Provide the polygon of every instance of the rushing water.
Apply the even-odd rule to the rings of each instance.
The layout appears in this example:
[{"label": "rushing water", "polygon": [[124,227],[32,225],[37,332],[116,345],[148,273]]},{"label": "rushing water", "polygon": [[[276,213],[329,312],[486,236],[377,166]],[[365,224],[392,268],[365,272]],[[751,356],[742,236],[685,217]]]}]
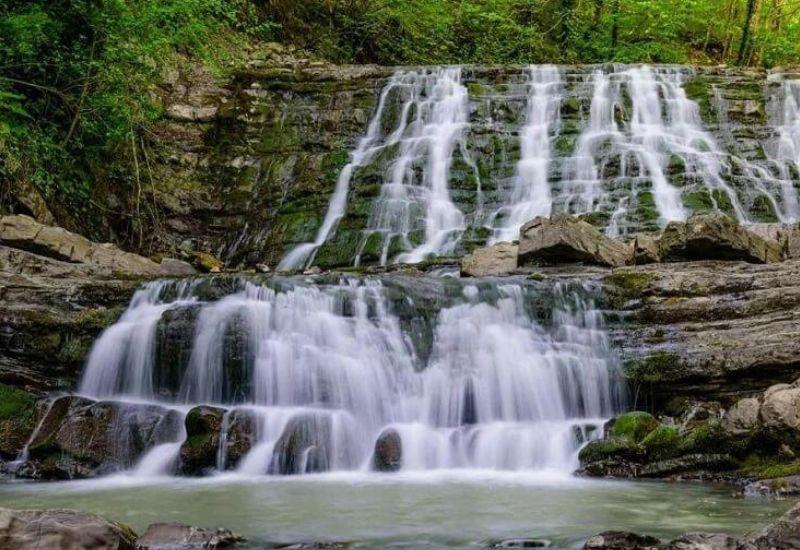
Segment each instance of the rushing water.
[{"label": "rushing water", "polygon": [[[315,241],[294,247],[282,260],[280,268],[301,268],[313,264],[315,251],[331,237],[346,211],[348,190],[365,170],[370,184],[380,182],[380,192],[375,196],[352,262],[418,262],[429,256],[459,253],[469,241],[501,242],[517,239],[520,226],[534,217],[559,212],[602,215],[596,218],[613,237],[687,218],[695,210],[719,209],[745,223],[769,220],[791,222],[799,220],[800,82],[775,73],[765,94],[771,135],[757,137],[755,154],[740,152],[731,128],[721,123],[717,132],[701,116],[701,104],[686,91],[696,74],[688,67],[604,65],[581,73],[567,67],[531,66],[496,83],[476,82],[468,68],[401,69],[386,83],[365,134],[351,154],[351,161],[343,168]],[[714,101],[720,120],[725,118],[726,101],[719,97]],[[510,177],[502,171],[507,164],[514,168]]]},{"label": "rushing water", "polygon": [[[175,426],[192,405],[213,404],[226,408],[216,467],[251,474],[371,469],[373,451],[380,434],[393,433],[400,435],[403,470],[478,468],[497,470],[574,470],[579,446],[597,433],[597,427],[625,404],[616,359],[610,348],[601,313],[592,304],[594,290],[591,284],[561,283],[550,285],[517,282],[466,284],[451,280],[411,280],[348,279],[320,284],[285,279],[266,284],[234,280],[232,290],[209,284],[215,296],[209,301],[200,297],[211,290],[200,283],[151,282],[138,292],[119,321],[100,336],[89,355],[79,394],[101,400],[131,400],[158,405],[159,424]],[[184,432],[173,429],[172,440],[162,437],[133,470],[136,475],[147,476],[174,471]],[[227,432],[236,414],[252,420],[253,448],[236,464],[227,464]],[[191,317],[191,327],[176,338],[185,358],[180,365],[165,350],[170,324]]]},{"label": "rushing water", "polygon": [[753,501],[734,497],[730,489],[704,485],[646,482],[637,483],[581,480],[549,475],[466,472],[379,475],[331,474],[285,478],[212,478],[204,480],[165,480],[144,484],[134,479],[121,477],[99,481],[36,485],[22,484],[0,485],[0,505],[16,507],[69,507],[94,512],[128,524],[140,531],[154,521],[176,521],[208,527],[227,527],[248,537],[256,548],[267,542],[285,543],[314,540],[355,542],[355,548],[377,549],[391,547],[415,549],[484,548],[487,540],[521,537],[552,541],[552,549],[581,548],[587,538],[607,529],[623,529],[668,538],[690,531],[723,532],[735,534],[757,531],[789,507],[790,501]]}]

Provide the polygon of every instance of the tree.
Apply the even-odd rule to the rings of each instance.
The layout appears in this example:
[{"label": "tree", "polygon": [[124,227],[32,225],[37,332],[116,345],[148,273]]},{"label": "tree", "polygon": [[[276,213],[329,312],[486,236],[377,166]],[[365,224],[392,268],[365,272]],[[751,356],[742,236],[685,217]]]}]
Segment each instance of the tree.
[{"label": "tree", "polygon": [[748,53],[750,37],[752,21],[756,5],[756,0],[747,0],[747,4],[745,16],[745,20],[743,25],[737,61],[737,65],[744,65],[747,60],[747,53]]}]

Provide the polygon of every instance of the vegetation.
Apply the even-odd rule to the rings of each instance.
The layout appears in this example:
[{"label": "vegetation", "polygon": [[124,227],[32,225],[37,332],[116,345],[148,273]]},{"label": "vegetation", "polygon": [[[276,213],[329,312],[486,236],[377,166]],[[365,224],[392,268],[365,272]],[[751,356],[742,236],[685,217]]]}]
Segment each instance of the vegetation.
[{"label": "vegetation", "polygon": [[199,60],[221,79],[246,60],[245,50],[264,41],[283,41],[335,62],[373,62],[387,64],[579,62],[655,62],[736,63],[755,66],[800,63],[800,5],[786,0],[135,0],[0,0],[0,209],[7,205],[15,186],[26,185],[41,195],[62,223],[80,219],[100,207],[94,199],[99,181],[115,188],[125,200],[118,215],[130,225],[122,230],[132,247],[141,247],[143,219],[156,215],[143,197],[148,163],[148,127],[161,113],[154,89],[168,70],[188,59]]}]

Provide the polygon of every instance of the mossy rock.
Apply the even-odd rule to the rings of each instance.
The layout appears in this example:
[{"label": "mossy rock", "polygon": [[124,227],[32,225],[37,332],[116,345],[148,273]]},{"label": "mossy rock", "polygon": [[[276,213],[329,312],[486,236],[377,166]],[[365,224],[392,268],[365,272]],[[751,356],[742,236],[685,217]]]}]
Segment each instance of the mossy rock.
[{"label": "mossy rock", "polygon": [[671,426],[660,425],[653,430],[642,440],[642,444],[647,454],[648,458],[659,460],[670,458],[680,455],[682,450],[684,441],[676,427]]},{"label": "mossy rock", "polygon": [[597,440],[589,442],[580,450],[579,455],[580,463],[584,466],[591,463],[609,460],[628,460],[640,458],[641,452],[641,448],[637,445],[626,439],[613,438],[611,439]]},{"label": "mossy rock", "polygon": [[654,416],[644,411],[633,411],[617,416],[614,420],[610,430],[610,434],[613,438],[617,438],[635,443],[640,443],[652,432],[658,428],[660,424]]},{"label": "mossy rock", "polygon": [[20,452],[35,428],[36,418],[36,397],[26,391],[0,383],[0,458],[13,459]]},{"label": "mossy rock", "polygon": [[686,367],[678,354],[666,352],[656,352],[639,359],[627,360],[624,365],[624,372],[629,381],[635,383],[649,383],[681,379],[686,373]]}]

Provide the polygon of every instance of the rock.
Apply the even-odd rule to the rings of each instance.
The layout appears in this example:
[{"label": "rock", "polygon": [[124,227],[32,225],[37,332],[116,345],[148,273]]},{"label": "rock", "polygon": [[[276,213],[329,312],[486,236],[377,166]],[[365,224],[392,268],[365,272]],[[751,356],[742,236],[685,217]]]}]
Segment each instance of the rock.
[{"label": "rock", "polygon": [[766,429],[781,430],[796,430],[800,428],[800,387],[795,387],[783,385],[770,387],[764,394],[764,401],[761,406],[759,416],[762,424]]},{"label": "rock", "polygon": [[178,277],[195,275],[197,272],[193,266],[187,262],[173,258],[164,258],[159,265],[162,271],[165,276],[173,276]]},{"label": "rock", "polygon": [[373,464],[375,470],[385,472],[394,472],[399,470],[402,466],[402,441],[399,433],[394,429],[389,428],[383,431],[376,441],[375,446]]},{"label": "rock", "polygon": [[793,475],[777,478],[760,480],[749,483],[744,487],[743,492],[744,496],[757,496],[761,497],[765,496],[774,497],[784,497],[800,495],[800,475]]},{"label": "rock", "polygon": [[21,451],[35,428],[36,420],[36,397],[27,391],[0,383],[0,459],[11,460],[15,459]]},{"label": "rock", "polygon": [[182,122],[207,122],[213,120],[216,116],[219,109],[215,106],[197,106],[181,104],[174,104],[167,107],[167,116],[174,120]]},{"label": "rock", "polygon": [[269,473],[287,475],[328,471],[330,464],[331,438],[331,418],[328,414],[318,413],[304,413],[294,417],[288,422],[284,431],[276,443],[272,461],[269,468]]},{"label": "rock", "polygon": [[7,550],[68,550],[87,549],[136,550],[135,542],[136,534],[128,527],[122,524],[111,522],[94,515],[64,509],[46,510],[14,510],[0,507],[0,548]]},{"label": "rock", "polygon": [[793,259],[800,258],[800,226],[796,224],[766,223],[757,223],[748,226],[748,230],[765,239],[773,240],[779,243],[783,252],[784,258],[789,259]]},{"label": "rock", "polygon": [[92,477],[107,472],[131,467],[151,446],[164,442],[158,435],[159,424],[169,421],[169,410],[155,405],[91,400],[76,396],[66,396],[57,399],[49,406],[28,449],[30,455],[34,477],[46,479],[66,479]]},{"label": "rock", "polygon": [[726,215],[719,213],[694,216],[685,222],[670,222],[664,231],[659,242],[659,254],[663,261],[677,261],[708,260],[712,259],[732,261],[744,261],[752,263],[770,263],[779,262],[784,258],[780,244],[772,239],[765,239],[740,226]]},{"label": "rock", "polygon": [[732,434],[739,435],[751,432],[758,426],[760,408],[760,404],[757,398],[745,398],[740,400],[730,409],[725,417],[725,427]]},{"label": "rock", "polygon": [[218,273],[222,271],[223,263],[219,259],[209,253],[201,252],[194,252],[194,264],[201,272],[210,273]]},{"label": "rock", "polygon": [[748,542],[752,543],[757,550],[795,550],[800,549],[800,504],[793,507],[782,516],[775,522],[767,527],[759,533],[749,538]]},{"label": "rock", "polygon": [[221,430],[225,409],[208,406],[198,406],[193,408],[188,412],[185,420],[186,438],[180,449],[180,461],[179,470],[183,475],[198,476],[205,475],[216,469]]},{"label": "rock", "polygon": [[711,533],[690,533],[677,538],[673,540],[666,546],[666,550],[747,550],[747,548],[741,540],[725,534]]},{"label": "rock", "polygon": [[507,548],[546,548],[552,545],[550,541],[539,539],[531,539],[521,538],[519,539],[512,539],[493,541],[489,541],[485,546],[492,548],[502,549]]},{"label": "rock", "polygon": [[253,446],[257,433],[258,418],[252,412],[245,409],[238,409],[231,412],[228,419],[228,424],[226,438],[226,469],[234,469],[243,456],[247,454]]},{"label": "rock", "polygon": [[740,464],[729,454],[694,453],[664,460],[660,460],[643,465],[637,472],[638,477],[659,478],[679,474],[705,472],[716,472],[736,469]]},{"label": "rock", "polygon": [[155,550],[212,549],[229,547],[245,541],[246,539],[226,529],[219,529],[213,530],[189,526],[176,523],[154,523],[149,526],[143,535],[136,540],[136,545],[139,550]]},{"label": "rock", "polygon": [[557,215],[550,218],[539,217],[521,227],[518,257],[518,266],[537,264],[583,263],[614,267],[626,265],[632,262],[632,252],[629,246],[609,238],[589,223],[567,215]]},{"label": "rock", "polygon": [[518,245],[511,243],[499,243],[492,246],[474,249],[474,251],[463,258],[461,264],[461,276],[476,277],[485,277],[509,275],[515,271],[517,267],[517,261]]},{"label": "rock", "polygon": [[255,264],[255,268],[258,273],[270,273],[271,271],[270,267],[266,264],[262,263]]},{"label": "rock", "polygon": [[655,550],[659,547],[660,543],[659,539],[652,537],[624,531],[606,531],[592,537],[585,543],[584,550]]},{"label": "rock", "polygon": [[112,244],[100,244],[90,241],[82,236],[59,227],[43,225],[32,218],[22,215],[13,215],[0,217],[0,242],[4,245],[58,261],[89,266],[93,268],[91,274],[106,276],[149,276],[172,275],[169,269],[176,267],[169,264],[163,267],[147,258],[121,250]]},{"label": "rock", "polygon": [[634,264],[639,265],[661,262],[661,258],[659,246],[659,242],[660,234],[654,233],[636,233],[634,240]]}]

